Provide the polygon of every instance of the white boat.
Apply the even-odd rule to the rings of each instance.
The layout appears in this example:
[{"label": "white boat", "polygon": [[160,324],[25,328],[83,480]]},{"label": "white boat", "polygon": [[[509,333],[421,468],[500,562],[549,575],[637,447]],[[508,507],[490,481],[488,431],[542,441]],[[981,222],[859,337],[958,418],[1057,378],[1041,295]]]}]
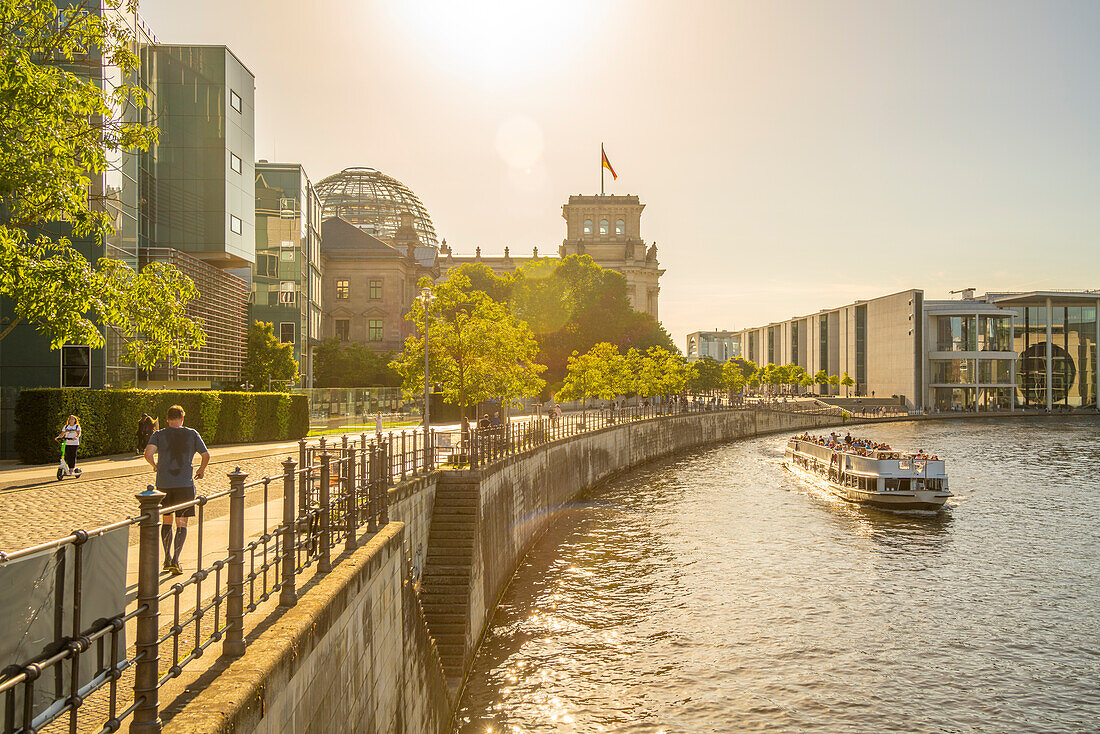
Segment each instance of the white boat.
[{"label": "white boat", "polygon": [[846,501],[890,510],[921,511],[939,511],[952,494],[949,490],[944,461],[920,454],[885,450],[831,448],[818,442],[795,436],[788,441],[784,462],[787,468],[825,486],[833,494]]}]

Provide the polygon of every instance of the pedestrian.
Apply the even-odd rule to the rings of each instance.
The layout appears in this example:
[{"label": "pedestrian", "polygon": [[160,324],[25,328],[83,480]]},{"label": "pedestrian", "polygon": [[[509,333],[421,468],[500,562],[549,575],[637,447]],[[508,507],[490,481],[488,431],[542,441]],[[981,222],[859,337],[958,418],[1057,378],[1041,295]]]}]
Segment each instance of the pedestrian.
[{"label": "pedestrian", "polygon": [[142,454],[152,434],[159,429],[159,421],[146,413],[139,419],[136,434],[137,453]]},{"label": "pedestrian", "polygon": [[375,419],[375,432],[377,441],[381,443],[382,437],[382,417],[381,412],[377,412]]},{"label": "pedestrian", "polygon": [[65,424],[55,439],[63,442],[63,450],[62,465],[58,470],[58,480],[63,476],[79,476],[80,471],[76,469],[76,460],[82,434],[82,430],[78,416],[74,415],[69,415]]},{"label": "pedestrian", "polygon": [[492,424],[488,414],[484,413],[478,422],[478,428],[482,430],[488,430]]},{"label": "pedestrian", "polygon": [[[184,427],[185,411],[180,405],[172,405],[167,412],[167,427],[152,434],[144,453],[145,459],[156,471],[156,488],[166,494],[161,501],[162,506],[171,507],[194,500],[196,495],[194,479],[203,479],[210,458],[210,454],[200,434],[193,429]],[[179,558],[187,533],[188,518],[195,515],[195,506],[191,505],[176,512],[162,515],[161,536],[165,554],[163,568],[174,575],[182,574]],[[200,466],[193,470],[192,462],[195,454],[199,454],[201,458]],[[175,525],[175,533],[173,538],[173,518]]]}]

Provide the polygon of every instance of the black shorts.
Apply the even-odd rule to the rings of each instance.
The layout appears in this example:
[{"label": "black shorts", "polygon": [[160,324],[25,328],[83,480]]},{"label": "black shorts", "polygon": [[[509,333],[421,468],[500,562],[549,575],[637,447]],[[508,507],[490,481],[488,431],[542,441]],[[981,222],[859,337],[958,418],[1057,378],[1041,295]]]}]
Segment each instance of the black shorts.
[{"label": "black shorts", "polygon": [[[161,506],[165,508],[170,507],[186,502],[194,500],[196,497],[195,486],[190,487],[158,488],[158,491],[164,492],[165,494],[161,501]],[[174,513],[176,517],[192,517],[196,514],[194,504]]]}]

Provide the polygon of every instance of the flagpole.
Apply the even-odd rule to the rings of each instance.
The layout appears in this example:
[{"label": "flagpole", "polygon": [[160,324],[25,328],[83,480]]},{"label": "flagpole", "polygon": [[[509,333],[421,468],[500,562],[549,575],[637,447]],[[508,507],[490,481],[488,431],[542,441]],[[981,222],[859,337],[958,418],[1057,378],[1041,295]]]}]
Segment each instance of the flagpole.
[{"label": "flagpole", "polygon": [[603,143],[601,141],[601,162],[600,166],[601,174],[601,197],[604,196],[604,168],[603,161],[605,156]]}]

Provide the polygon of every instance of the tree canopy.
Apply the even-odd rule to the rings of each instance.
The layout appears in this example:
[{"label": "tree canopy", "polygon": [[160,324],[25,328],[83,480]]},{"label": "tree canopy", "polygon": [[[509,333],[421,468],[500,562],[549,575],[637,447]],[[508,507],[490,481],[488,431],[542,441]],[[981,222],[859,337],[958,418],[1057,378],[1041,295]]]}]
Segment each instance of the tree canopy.
[{"label": "tree canopy", "polygon": [[[434,288],[434,297],[427,309],[429,319],[427,343],[430,381],[441,385],[444,402],[462,407],[464,418],[466,406],[496,398],[506,402],[519,397],[537,395],[546,384],[539,376],[546,368],[537,362],[538,346],[526,323],[519,320],[502,304],[495,301],[482,291],[472,289],[471,279],[459,269]],[[407,394],[416,395],[424,389],[425,305],[417,298],[405,319],[415,325],[418,333],[406,339],[403,354],[390,365],[402,376],[402,386]],[[421,281],[421,287],[432,285],[427,278]]]},{"label": "tree canopy", "polygon": [[343,342],[334,338],[323,341],[314,351],[313,382],[316,387],[399,387],[403,379],[390,365],[394,355],[390,352],[382,353],[371,351],[359,342]]},{"label": "tree canopy", "polygon": [[[121,358],[146,369],[162,359],[177,363],[205,342],[201,330],[185,316],[186,304],[198,294],[190,280],[168,265],[149,266],[139,274],[120,261],[103,258],[94,266],[73,246],[69,237],[81,238],[99,246],[112,230],[112,215],[90,178],[106,171],[119,154],[145,151],[157,138],[157,128],[134,121],[125,112],[145,105],[144,91],[133,81],[138,62],[129,28],[105,14],[91,11],[81,2],[60,6],[52,0],[0,0],[0,295],[10,297],[15,318],[0,334],[2,340],[18,323],[28,323],[58,348],[70,341],[100,348],[104,344],[103,327],[114,327],[132,339]],[[100,82],[102,62],[119,69],[121,83]],[[118,8],[123,0],[105,0],[106,4]]]},{"label": "tree canopy", "polygon": [[538,344],[538,362],[547,366],[546,377],[552,384],[564,379],[570,357],[574,352],[585,353],[598,343],[608,342],[623,350],[634,348],[644,351],[656,345],[673,354],[679,353],[667,332],[651,315],[632,309],[628,296],[625,278],[619,273],[601,268],[588,256],[572,255],[562,259],[547,258],[530,261],[511,275],[498,276],[483,264],[467,264],[456,270],[468,278],[471,290],[481,290],[498,302],[504,303],[516,318],[527,323]]},{"label": "tree canopy", "polygon": [[272,382],[283,382],[296,380],[298,376],[298,364],[293,358],[293,344],[280,342],[274,335],[274,324],[255,320],[248,329],[246,358],[242,370],[242,379],[251,385],[253,391],[267,391],[273,387]]}]

